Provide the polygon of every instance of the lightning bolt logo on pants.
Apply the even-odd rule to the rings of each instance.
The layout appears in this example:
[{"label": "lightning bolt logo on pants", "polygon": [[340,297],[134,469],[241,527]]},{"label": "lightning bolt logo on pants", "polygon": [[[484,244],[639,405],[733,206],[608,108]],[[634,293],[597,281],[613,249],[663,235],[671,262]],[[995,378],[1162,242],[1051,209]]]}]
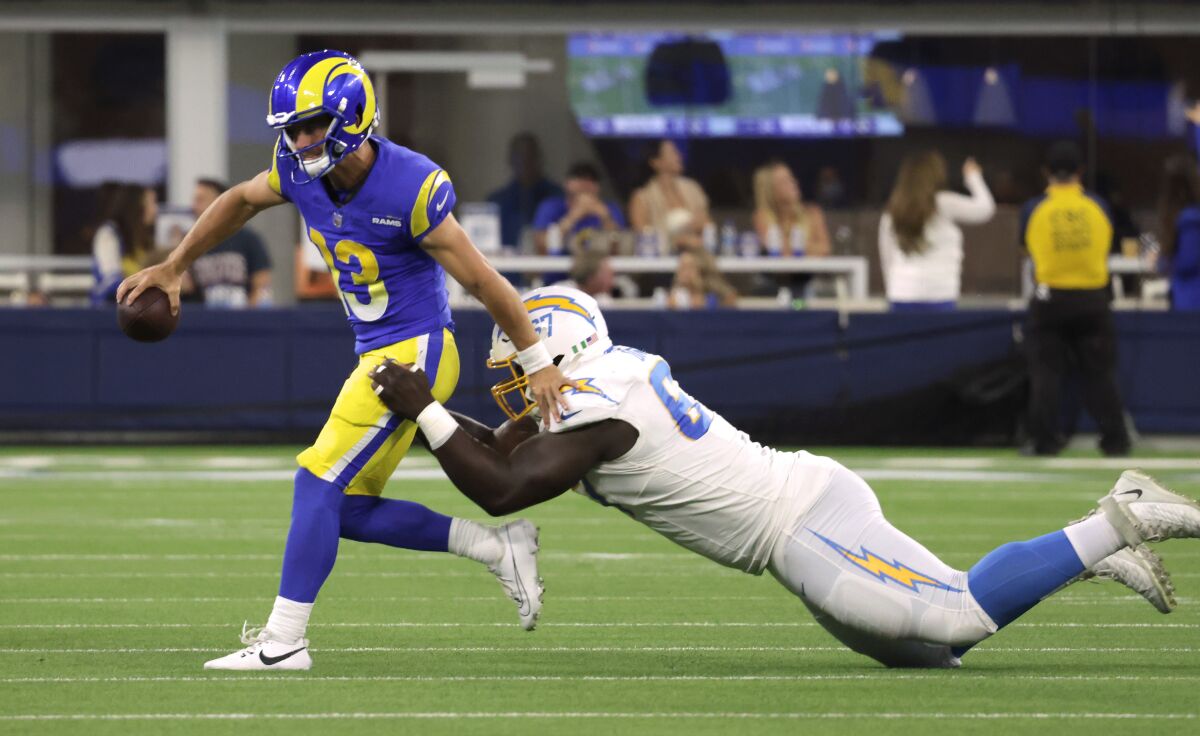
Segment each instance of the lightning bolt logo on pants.
[{"label": "lightning bolt logo on pants", "polygon": [[807,530],[851,563],[885,583],[893,582],[913,592],[919,592],[919,584],[932,588],[954,592],[962,591],[934,578],[919,572],[896,560],[888,562],[871,552],[864,546],[860,546],[860,553],[856,553],[810,529]]}]

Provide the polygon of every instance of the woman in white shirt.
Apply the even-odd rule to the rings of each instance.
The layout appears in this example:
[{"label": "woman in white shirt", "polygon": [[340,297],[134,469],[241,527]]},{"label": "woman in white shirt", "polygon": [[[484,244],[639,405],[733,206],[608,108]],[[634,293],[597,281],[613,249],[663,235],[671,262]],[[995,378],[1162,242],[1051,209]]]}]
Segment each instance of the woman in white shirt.
[{"label": "woman in white shirt", "polygon": [[879,226],[879,247],[886,292],[893,311],[953,311],[960,295],[963,252],[963,238],[959,223],[976,224],[988,221],[994,214],[995,204],[977,163],[970,157],[963,164],[963,177],[969,196],[945,190],[946,166],[943,157],[934,150],[908,156],[903,163]]}]

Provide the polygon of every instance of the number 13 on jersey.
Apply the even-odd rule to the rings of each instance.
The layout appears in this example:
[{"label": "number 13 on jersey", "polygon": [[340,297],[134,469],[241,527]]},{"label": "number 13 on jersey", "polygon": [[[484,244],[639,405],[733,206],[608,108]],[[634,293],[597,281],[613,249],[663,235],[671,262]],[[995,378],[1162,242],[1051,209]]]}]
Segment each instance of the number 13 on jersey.
[{"label": "number 13 on jersey", "polygon": [[660,359],[654,366],[650,375],[650,383],[658,397],[672,417],[681,433],[690,440],[698,440],[708,432],[712,422],[712,414],[701,404],[681,389],[671,374],[669,365]]},{"label": "number 13 on jersey", "polygon": [[389,299],[385,284],[380,278],[378,262],[374,254],[363,244],[348,240],[339,240],[331,250],[324,236],[317,230],[309,228],[309,237],[318,248],[330,271],[346,311],[362,322],[372,322],[379,319],[386,311]]}]

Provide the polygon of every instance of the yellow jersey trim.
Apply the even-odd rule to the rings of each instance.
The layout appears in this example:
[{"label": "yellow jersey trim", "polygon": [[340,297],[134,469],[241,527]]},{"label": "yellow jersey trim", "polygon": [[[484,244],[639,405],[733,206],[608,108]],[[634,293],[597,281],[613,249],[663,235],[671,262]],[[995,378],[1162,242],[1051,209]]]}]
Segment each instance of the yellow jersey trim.
[{"label": "yellow jersey trim", "polygon": [[443,183],[451,181],[444,170],[438,169],[427,176],[420,188],[413,207],[410,218],[410,235],[414,238],[421,237],[430,227],[428,210],[430,199]]}]

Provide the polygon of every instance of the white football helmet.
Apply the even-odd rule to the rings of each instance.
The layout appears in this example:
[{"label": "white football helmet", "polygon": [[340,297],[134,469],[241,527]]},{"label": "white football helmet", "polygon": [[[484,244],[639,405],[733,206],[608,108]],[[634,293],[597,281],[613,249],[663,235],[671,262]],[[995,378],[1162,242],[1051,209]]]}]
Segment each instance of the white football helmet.
[{"label": "white football helmet", "polygon": [[[552,358],[564,375],[568,376],[583,363],[607,351],[612,345],[605,320],[595,299],[580,290],[563,286],[547,286],[528,291],[521,297],[535,330],[546,346]],[[491,353],[487,364],[489,368],[508,368],[513,376],[492,386],[492,395],[506,415],[515,420],[527,414],[536,407],[528,394],[528,380],[517,358],[517,348],[498,325],[493,328]]]}]

